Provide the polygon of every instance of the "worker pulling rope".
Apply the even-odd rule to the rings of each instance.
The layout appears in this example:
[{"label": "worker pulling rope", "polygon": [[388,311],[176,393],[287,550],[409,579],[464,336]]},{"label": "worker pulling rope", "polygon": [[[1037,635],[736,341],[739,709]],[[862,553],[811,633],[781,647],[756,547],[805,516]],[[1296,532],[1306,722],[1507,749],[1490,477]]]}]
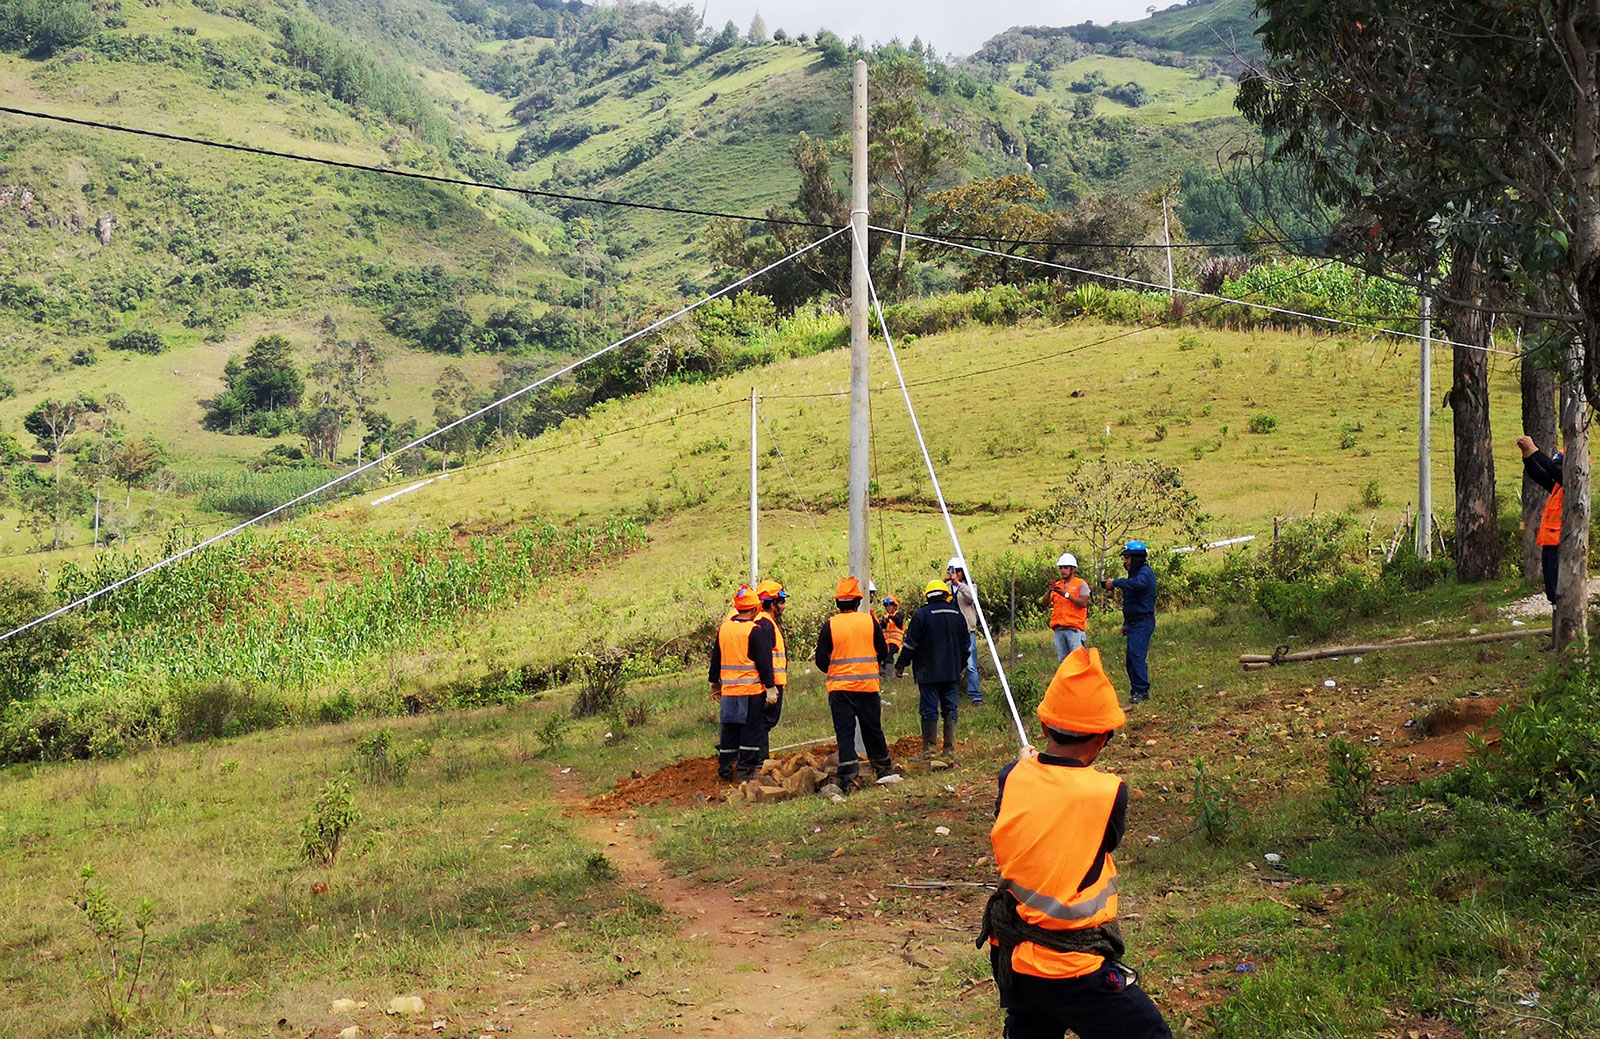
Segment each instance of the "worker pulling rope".
[{"label": "worker pulling rope", "polygon": [[205,548],[222,541],[316,496],[466,423],[476,420],[491,411],[642,337],[751,282],[844,234],[849,228],[840,228],[751,274],[631,333],[592,353],[439,428],[351,470],[263,513],[197,543],[0,635],[0,643],[89,603]]},{"label": "worker pulling rope", "polygon": [[[870,302],[875,311],[918,444],[956,556],[965,558],[928,448],[919,423],[874,283],[868,270],[867,281]],[[994,666],[1023,748],[1031,746],[985,613],[977,592],[976,581],[971,581],[972,591],[978,619],[989,648]],[[859,239],[852,233],[854,247],[862,263],[867,262]]]}]

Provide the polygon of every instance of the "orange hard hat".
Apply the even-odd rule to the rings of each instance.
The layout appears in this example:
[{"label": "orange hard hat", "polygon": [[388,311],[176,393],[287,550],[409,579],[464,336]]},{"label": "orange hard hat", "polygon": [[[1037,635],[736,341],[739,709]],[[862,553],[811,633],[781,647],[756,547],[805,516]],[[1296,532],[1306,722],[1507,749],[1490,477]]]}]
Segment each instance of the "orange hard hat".
[{"label": "orange hard hat", "polygon": [[860,582],[855,576],[851,575],[841,579],[836,587],[834,595],[835,600],[862,599],[863,594]]},{"label": "orange hard hat", "polygon": [[1096,648],[1082,647],[1071,653],[1061,662],[1037,710],[1040,721],[1050,728],[1068,732],[1089,735],[1117,730],[1126,724],[1127,718],[1118,701],[1117,693],[1102,666],[1099,652]]},{"label": "orange hard hat", "polygon": [[733,601],[735,608],[740,611],[759,608],[760,601],[755,591],[746,585],[740,588]]},{"label": "orange hard hat", "polygon": [[755,591],[759,599],[763,601],[774,600],[788,597],[783,592],[783,587],[781,583],[773,579],[766,579],[756,585]]}]

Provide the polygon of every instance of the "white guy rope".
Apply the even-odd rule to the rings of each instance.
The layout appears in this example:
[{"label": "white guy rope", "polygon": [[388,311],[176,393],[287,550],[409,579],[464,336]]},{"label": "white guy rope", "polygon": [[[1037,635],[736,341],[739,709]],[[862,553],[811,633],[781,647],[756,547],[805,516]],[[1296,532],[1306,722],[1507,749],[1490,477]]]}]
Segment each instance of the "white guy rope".
[{"label": "white guy rope", "polygon": [[[919,446],[956,556],[965,561],[966,557],[960,543],[928,448],[922,433],[903,373],[883,313],[873,280],[868,266],[867,282],[870,301],[874,308]],[[1007,676],[980,600],[976,582],[969,569],[967,575],[978,617],[1005,697],[1014,721],[1023,749],[1031,745],[1010,687]],[[852,233],[852,239],[860,262],[866,265],[867,261],[858,239]]]},{"label": "white guy rope", "polygon": [[750,282],[845,233],[850,228],[842,227],[777,261],[625,336],[621,339],[406,444],[374,459],[255,517],[217,534],[26,623],[0,634],[0,643],[57,617],[227,538],[359,475],[458,426],[473,420],[653,331]]},{"label": "white guy rope", "polygon": [[[955,241],[906,232],[906,237],[916,240],[1010,260],[1027,263],[1159,291],[1228,303],[1268,312],[1420,341],[1423,337],[1417,333],[1409,333],[1371,324],[1356,322],[1182,288],[1170,288],[1166,285],[1080,268],[1023,255],[1015,255]],[[1456,342],[1431,335],[1429,341],[1439,347],[1449,346],[1515,357],[1520,355],[1516,352]],[[894,234],[900,232],[874,226],[871,230]]]}]

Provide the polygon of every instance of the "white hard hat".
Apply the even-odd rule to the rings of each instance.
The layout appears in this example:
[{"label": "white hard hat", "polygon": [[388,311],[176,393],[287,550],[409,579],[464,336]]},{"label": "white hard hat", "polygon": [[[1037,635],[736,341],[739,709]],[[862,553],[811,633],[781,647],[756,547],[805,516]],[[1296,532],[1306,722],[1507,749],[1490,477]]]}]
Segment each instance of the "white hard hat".
[{"label": "white hard hat", "polygon": [[868,584],[868,588],[869,594],[875,594],[878,590],[875,582],[869,580]]},{"label": "white hard hat", "polygon": [[1073,554],[1069,553],[1064,553],[1059,558],[1056,565],[1059,567],[1072,567],[1077,568],[1078,562]]},{"label": "white hard hat", "polygon": [[965,570],[964,560],[960,557],[951,557],[947,565],[947,569],[954,570]]}]

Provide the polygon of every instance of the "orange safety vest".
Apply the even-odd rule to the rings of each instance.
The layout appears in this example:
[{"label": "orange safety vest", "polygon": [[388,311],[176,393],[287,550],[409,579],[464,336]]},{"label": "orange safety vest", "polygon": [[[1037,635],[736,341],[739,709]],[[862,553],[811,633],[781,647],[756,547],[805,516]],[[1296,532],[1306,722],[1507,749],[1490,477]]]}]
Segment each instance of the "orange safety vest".
[{"label": "orange safety vest", "polygon": [[[1031,757],[1020,760],[1007,777],[991,839],[1002,888],[1015,896],[1019,915],[1025,922],[1051,930],[1089,929],[1113,920],[1118,916],[1117,871],[1110,855],[1106,855],[1098,878],[1086,887],[1079,888],[1099,857],[1122,780],[1092,768],[1044,764]],[[1090,953],[1060,952],[1024,942],[1014,949],[1011,966],[1019,973],[1046,978],[1074,978],[1092,973],[1102,966],[1104,958]]]},{"label": "orange safety vest", "polygon": [[772,615],[764,612],[757,615],[757,620],[765,620],[772,626],[774,634],[773,667],[775,686],[779,688],[786,688],[787,670],[787,658],[785,638],[781,627]]},{"label": "orange safety vest", "polygon": [[1559,545],[1561,535],[1562,519],[1563,487],[1559,485],[1551,491],[1544,508],[1536,538],[1536,544],[1542,547],[1546,547]]},{"label": "orange safety vest", "polygon": [[851,612],[835,614],[828,621],[832,646],[827,673],[827,692],[839,691],[876,693],[880,691],[878,660],[874,636],[876,625],[869,613]]},{"label": "orange safety vest", "polygon": [[763,694],[763,686],[757,669],[750,655],[749,643],[755,620],[740,620],[735,617],[727,620],[720,626],[718,636],[721,691],[723,696],[751,696]]},{"label": "orange safety vest", "polygon": [[883,628],[886,642],[892,655],[897,655],[904,645],[904,624],[903,615],[897,614],[892,616],[886,615],[883,621]]},{"label": "orange safety vest", "polygon": [[1087,619],[1087,607],[1079,606],[1067,598],[1080,586],[1087,592],[1087,582],[1075,575],[1070,580],[1064,581],[1060,580],[1052,581],[1050,586],[1051,598],[1051,608],[1050,625],[1051,629],[1064,628],[1073,628],[1086,631]]}]

